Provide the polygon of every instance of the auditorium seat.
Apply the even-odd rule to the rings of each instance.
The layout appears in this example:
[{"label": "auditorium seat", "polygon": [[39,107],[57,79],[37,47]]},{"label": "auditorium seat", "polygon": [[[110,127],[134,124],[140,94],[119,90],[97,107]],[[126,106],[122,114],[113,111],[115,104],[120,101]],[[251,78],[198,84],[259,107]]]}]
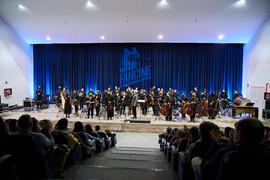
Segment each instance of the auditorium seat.
[{"label": "auditorium seat", "polygon": [[270,155],[270,151],[267,151],[255,149],[253,150],[240,150],[227,153],[223,158],[220,164],[218,173],[217,180],[237,180],[241,179],[248,180],[254,180],[269,179],[269,171]]},{"label": "auditorium seat", "polygon": [[14,158],[11,154],[7,154],[0,157],[0,179],[17,180],[19,180],[19,178],[17,174],[16,167],[15,163]]}]

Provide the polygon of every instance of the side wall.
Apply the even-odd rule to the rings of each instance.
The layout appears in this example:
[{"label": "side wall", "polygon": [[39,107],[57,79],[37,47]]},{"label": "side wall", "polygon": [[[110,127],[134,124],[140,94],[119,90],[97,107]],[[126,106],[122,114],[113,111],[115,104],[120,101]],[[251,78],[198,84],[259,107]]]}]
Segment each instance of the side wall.
[{"label": "side wall", "polygon": [[270,16],[259,29],[249,42],[244,46],[243,72],[243,94],[257,104],[254,104],[259,107],[261,112],[264,107],[264,101],[263,96],[266,86],[267,81],[270,83]]},{"label": "side wall", "polygon": [[[7,103],[10,105],[18,104],[19,105],[23,105],[23,100],[27,97],[33,97],[33,56],[32,45],[27,44],[24,40],[20,38],[16,32],[0,17],[0,91],[1,99],[2,103]],[[8,97],[4,97],[4,88],[12,88],[12,95]]]}]

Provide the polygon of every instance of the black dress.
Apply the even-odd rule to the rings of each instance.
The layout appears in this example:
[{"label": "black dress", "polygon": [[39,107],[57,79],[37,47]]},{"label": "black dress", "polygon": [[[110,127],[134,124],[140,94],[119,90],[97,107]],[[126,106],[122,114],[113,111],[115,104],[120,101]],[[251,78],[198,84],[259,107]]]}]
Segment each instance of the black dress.
[{"label": "black dress", "polygon": [[70,97],[69,97],[65,99],[64,112],[64,114],[71,114],[71,110],[72,108],[70,102]]}]

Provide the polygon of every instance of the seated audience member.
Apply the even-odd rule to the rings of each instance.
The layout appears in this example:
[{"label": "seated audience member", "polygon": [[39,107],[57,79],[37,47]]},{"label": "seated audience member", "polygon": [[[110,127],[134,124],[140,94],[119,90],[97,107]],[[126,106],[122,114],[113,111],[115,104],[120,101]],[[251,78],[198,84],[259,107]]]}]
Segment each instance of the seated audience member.
[{"label": "seated audience member", "polygon": [[112,143],[112,147],[116,145],[117,141],[116,136],[116,134],[111,132],[109,129],[106,129],[105,132],[107,135],[107,136],[111,138]]},{"label": "seated audience member", "polygon": [[40,132],[39,123],[36,118],[32,117],[31,120],[32,118],[33,127],[32,128],[32,132]]},{"label": "seated audience member", "polygon": [[[85,133],[84,127],[82,123],[80,121],[76,121],[78,122],[75,122],[74,126],[73,133],[77,133],[80,138],[82,142],[81,142],[87,150],[87,154],[89,151],[89,153],[96,148],[95,141],[91,139],[91,136],[87,133]],[[93,148],[90,148],[91,147]]]},{"label": "seated audience member", "polygon": [[206,121],[205,121],[200,124],[199,129],[200,139],[194,143],[190,145],[187,154],[187,162],[191,162],[191,160],[195,157],[200,157],[201,159],[204,158],[204,157],[208,151],[211,145],[213,140],[211,134],[216,127],[216,126],[214,123]]},{"label": "seated audience member", "polygon": [[99,138],[103,138],[105,143],[105,149],[109,149],[111,145],[111,140],[105,132],[101,132],[100,129],[101,129],[99,125],[98,124],[95,128],[96,133],[97,133]]},{"label": "seated audience member", "polygon": [[173,143],[177,138],[177,133],[178,129],[176,128],[175,127],[172,131],[172,135],[173,135],[169,142],[170,142],[171,146]]},{"label": "seated audience member", "polygon": [[[235,124],[235,133],[234,140],[235,146],[223,148],[219,150],[210,157],[206,159],[205,158],[201,164],[201,168],[202,176],[203,180],[213,180],[217,178],[218,170],[221,161],[224,156],[225,155],[230,152],[238,151],[243,150],[252,150],[260,152],[261,151],[270,151],[270,149],[268,145],[264,144],[261,143],[264,135],[264,129],[263,125],[258,119],[252,118],[246,118],[248,119],[243,119],[239,121]],[[254,164],[251,164],[247,166],[254,166]],[[258,172],[258,176],[259,174],[261,172]]]},{"label": "seated audience member", "polygon": [[186,135],[184,131],[182,130],[177,130],[176,134],[175,132],[175,137],[176,137],[173,142],[171,141],[173,143],[170,143],[176,147],[178,147],[180,143],[183,139],[184,137],[185,139]]},{"label": "seated audience member", "polygon": [[105,147],[105,143],[104,138],[100,137],[95,131],[94,132],[90,124],[86,124],[85,127],[85,132],[90,135],[88,136],[93,140],[95,140],[96,144],[96,153],[98,153],[102,152]]},{"label": "seated audience member", "polygon": [[264,128],[264,137],[263,142],[270,145],[270,128],[266,126]]},{"label": "seated audience member", "polygon": [[74,150],[77,145],[79,144],[79,140],[71,133],[68,132],[68,127],[67,129],[68,124],[68,120],[65,118],[63,118],[59,120],[55,126],[55,128],[52,132],[53,137],[54,137],[56,145],[57,144],[64,144],[73,150]]},{"label": "seated audience member", "polygon": [[19,131],[18,124],[18,120],[14,119],[10,119],[8,120],[9,122],[9,133],[12,134],[17,133]]},{"label": "seated audience member", "polygon": [[0,118],[0,155],[1,157],[4,153],[5,155],[6,150],[7,142],[6,142],[8,138],[9,134],[8,129],[3,119],[2,118],[1,116]]},{"label": "seated audience member", "polygon": [[20,129],[20,131],[15,135],[30,135],[34,141],[34,143],[35,143],[39,153],[43,156],[44,156],[50,152],[53,148],[54,143],[54,139],[51,137],[52,138],[47,138],[47,137],[40,133],[38,133],[32,132],[32,129],[33,125],[31,117],[28,115],[23,115],[19,118],[18,122],[18,126]]}]

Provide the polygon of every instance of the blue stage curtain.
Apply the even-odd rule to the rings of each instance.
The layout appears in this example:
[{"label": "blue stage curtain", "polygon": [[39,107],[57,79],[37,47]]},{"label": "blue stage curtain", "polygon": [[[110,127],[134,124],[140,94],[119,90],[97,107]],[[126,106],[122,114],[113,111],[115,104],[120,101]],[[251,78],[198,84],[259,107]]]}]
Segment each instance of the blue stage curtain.
[{"label": "blue stage curtain", "polygon": [[242,74],[243,52],[243,44],[194,44],[172,43],[109,43],[105,44],[39,44],[33,45],[34,59],[34,91],[39,84],[45,93],[51,95],[51,99],[54,96],[59,85],[67,87],[69,91],[84,88],[87,92],[91,87],[95,92],[98,88],[102,91],[106,88],[120,85],[120,69],[125,62],[124,54],[125,50],[130,50],[135,49],[139,56],[141,66],[150,65],[151,69],[150,74],[150,78],[130,84],[131,86],[149,90],[154,85],[168,90],[170,88],[176,89],[180,92],[184,92],[188,95],[190,90],[197,86],[199,90],[207,89],[207,93],[224,89],[228,92],[229,97],[231,98],[234,90],[242,91]]}]

